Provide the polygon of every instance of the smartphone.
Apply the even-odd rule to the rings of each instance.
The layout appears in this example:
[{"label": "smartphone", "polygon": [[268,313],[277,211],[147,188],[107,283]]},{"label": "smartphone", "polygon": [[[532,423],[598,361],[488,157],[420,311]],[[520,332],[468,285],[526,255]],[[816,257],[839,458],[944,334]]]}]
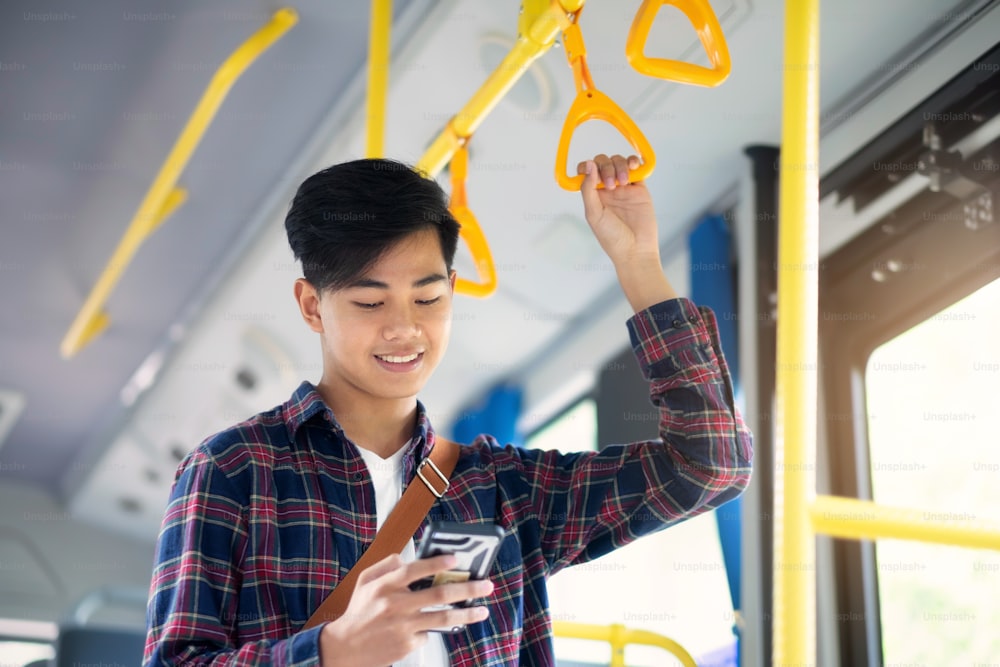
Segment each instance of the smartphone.
[{"label": "smartphone", "polygon": [[[505,533],[500,526],[485,524],[469,524],[454,522],[431,522],[416,551],[417,558],[427,558],[447,554],[454,554],[458,561],[453,569],[412,582],[409,587],[413,590],[419,590],[442,584],[482,579],[486,578],[495,561]],[[472,605],[472,601],[462,601],[451,605],[441,605],[424,609],[424,611],[435,611],[459,607],[467,607]],[[455,632],[462,628],[437,629],[440,632]]]}]

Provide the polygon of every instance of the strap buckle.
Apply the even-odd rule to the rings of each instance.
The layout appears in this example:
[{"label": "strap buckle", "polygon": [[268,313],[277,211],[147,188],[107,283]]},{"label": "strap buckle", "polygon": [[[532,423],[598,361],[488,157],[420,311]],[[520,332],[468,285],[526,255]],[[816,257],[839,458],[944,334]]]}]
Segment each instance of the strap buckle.
[{"label": "strap buckle", "polygon": [[[450,484],[448,479],[440,470],[428,456],[421,461],[416,471],[417,475],[428,489],[436,498],[441,499],[448,489]],[[441,481],[444,485],[443,490],[439,492],[424,475],[423,470],[424,466],[429,466]]]}]

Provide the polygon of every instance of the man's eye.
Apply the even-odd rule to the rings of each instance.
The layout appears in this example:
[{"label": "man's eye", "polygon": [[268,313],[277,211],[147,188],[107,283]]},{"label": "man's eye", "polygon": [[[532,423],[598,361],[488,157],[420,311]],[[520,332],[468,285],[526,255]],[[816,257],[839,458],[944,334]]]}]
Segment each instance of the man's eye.
[{"label": "man's eye", "polygon": [[362,309],[367,310],[373,310],[382,304],[379,302],[372,303],[354,302],[354,305]]},{"label": "man's eye", "polygon": [[416,301],[420,305],[432,305],[440,301],[440,297],[436,297],[432,299],[420,300]]}]

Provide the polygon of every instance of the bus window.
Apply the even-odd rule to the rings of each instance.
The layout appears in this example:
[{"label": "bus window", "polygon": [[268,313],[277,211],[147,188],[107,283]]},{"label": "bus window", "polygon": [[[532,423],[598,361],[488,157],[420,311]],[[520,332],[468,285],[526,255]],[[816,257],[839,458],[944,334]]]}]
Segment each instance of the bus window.
[{"label": "bus window", "polygon": [[[1000,520],[1000,456],[995,435],[1000,427],[1000,308],[1000,280],[996,280],[875,349],[869,358],[865,375],[872,493],[877,504],[919,509],[929,518],[951,520],[970,518]],[[1000,599],[995,595],[1000,577],[1000,553],[909,541],[879,540],[875,546],[884,664],[988,664],[1000,654],[1000,635],[983,629],[1000,627]]]},{"label": "bus window", "polygon": [[39,661],[52,660],[55,656],[54,648],[50,645],[37,643],[0,640],[0,655],[4,657],[1,665],[13,667],[24,667],[35,664]]},{"label": "bus window", "polygon": [[0,618],[0,667],[24,667],[38,664],[43,661],[55,659],[54,641],[58,632],[57,626],[52,623],[6,618]]},{"label": "bus window", "polygon": [[[734,643],[734,617],[714,511],[683,522],[657,534],[649,536],[599,559],[560,571],[549,582],[550,606],[553,620],[601,625],[620,624],[633,629],[644,629],[672,638],[687,650],[700,664],[715,665],[730,664]],[[597,450],[598,406],[593,398],[585,396],[526,439],[527,447],[566,451]],[[555,637],[556,657],[578,664],[608,664],[611,654],[609,644]],[[633,646],[626,649],[627,665],[680,665],[661,649]],[[717,511],[734,511],[724,507]]]},{"label": "bus window", "polygon": [[597,423],[596,402],[591,398],[583,398],[536,431],[527,440],[527,446],[533,448],[559,451],[565,453],[572,451],[588,451],[597,449]]}]

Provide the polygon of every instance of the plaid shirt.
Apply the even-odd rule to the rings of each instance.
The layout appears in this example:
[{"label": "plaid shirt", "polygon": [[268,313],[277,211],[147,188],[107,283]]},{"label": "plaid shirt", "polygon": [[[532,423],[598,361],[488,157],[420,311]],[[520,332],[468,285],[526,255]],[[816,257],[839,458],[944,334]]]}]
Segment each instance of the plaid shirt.
[{"label": "plaid shirt", "polygon": [[[751,474],[751,435],[734,407],[731,381],[720,350],[714,315],[683,298],[656,304],[628,320],[631,341],[660,413],[660,440],[604,447],[601,451],[569,454],[504,446],[486,435],[463,447],[446,496],[433,507],[427,519],[497,524],[509,532],[490,576],[496,587],[488,600],[489,618],[445,639],[454,667],[554,665],[546,579],[560,569],[597,558],[635,539],[725,503],[744,489]],[[304,382],[288,402],[210,438],[181,462],[158,539],[147,619],[146,665],[265,665],[305,667],[319,665],[319,628],[299,630],[373,540],[377,529],[374,493],[364,463],[313,386]],[[404,480],[413,480],[416,465],[431,452],[435,434],[419,401],[416,431],[405,455]]]}]

